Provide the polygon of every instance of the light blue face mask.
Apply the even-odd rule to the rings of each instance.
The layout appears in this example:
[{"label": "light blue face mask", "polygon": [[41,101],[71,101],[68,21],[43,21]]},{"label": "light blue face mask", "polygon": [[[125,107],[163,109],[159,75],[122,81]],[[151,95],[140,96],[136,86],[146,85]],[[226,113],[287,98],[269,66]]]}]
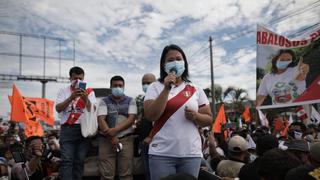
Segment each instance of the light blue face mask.
[{"label": "light blue face mask", "polygon": [[112,94],[114,96],[119,97],[124,95],[124,89],[120,87],[114,87],[116,88],[111,88]]},{"label": "light blue face mask", "polygon": [[143,86],[142,84],[142,89],[145,94],[149,86],[149,84],[144,84]]},{"label": "light blue face mask", "polygon": [[185,70],[185,65],[184,60],[174,60],[176,61],[169,62],[165,64],[165,72],[169,74],[170,73],[172,73],[172,71],[175,71],[175,75],[178,77],[182,77],[181,76]]},{"label": "light blue face mask", "polygon": [[284,61],[278,60],[276,64],[276,65],[278,69],[283,69],[287,68],[287,67],[292,61],[293,60],[288,61]]}]

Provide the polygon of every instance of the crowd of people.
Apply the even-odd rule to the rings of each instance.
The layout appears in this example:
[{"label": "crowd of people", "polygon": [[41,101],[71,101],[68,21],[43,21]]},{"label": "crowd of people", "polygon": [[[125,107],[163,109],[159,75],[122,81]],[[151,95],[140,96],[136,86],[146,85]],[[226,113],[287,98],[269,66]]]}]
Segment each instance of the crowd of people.
[{"label": "crowd of people", "polygon": [[110,180],[116,179],[125,180],[133,180],[134,168],[133,159],[137,151],[144,165],[144,177],[138,177],[145,180],[194,179],[211,180],[220,179],[253,179],[273,180],[290,179],[320,179],[320,157],[319,126],[313,124],[306,126],[303,122],[297,121],[291,124],[287,133],[279,136],[273,127],[247,125],[240,128],[229,128],[227,134],[224,126],[221,133],[215,134],[210,129],[213,119],[208,99],[202,88],[197,86],[189,80],[188,62],[184,52],[179,46],[172,44],[164,47],[160,61],[160,76],[158,80],[152,73],[147,73],[142,76],[142,88],[146,95],[135,98],[125,95],[125,79],[117,75],[110,79],[111,94],[97,101],[94,92],[91,88],[81,88],[80,83],[84,84],[85,71],[79,67],[72,67],[69,72],[71,84],[61,89],[58,94],[55,107],[61,118],[61,127],[59,132],[48,132],[44,137],[34,136],[25,138],[22,131],[13,127],[5,132],[1,148],[0,161],[0,179],[71,179],[83,179],[84,163],[93,137],[84,137],[82,133],[81,122],[87,118],[86,113],[95,111],[97,116],[98,132],[95,138],[98,142],[98,160],[97,164],[99,171],[96,178]]}]

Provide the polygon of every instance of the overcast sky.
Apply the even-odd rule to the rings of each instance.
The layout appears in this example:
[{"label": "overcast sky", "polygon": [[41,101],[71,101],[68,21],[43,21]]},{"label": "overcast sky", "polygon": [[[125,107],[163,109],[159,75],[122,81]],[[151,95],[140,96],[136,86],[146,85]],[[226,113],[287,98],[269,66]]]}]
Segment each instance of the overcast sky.
[{"label": "overcast sky", "polygon": [[[101,1],[71,0],[30,0],[26,1],[18,0],[0,0],[0,31],[12,32],[41,35],[66,39],[68,41],[62,43],[62,57],[69,58],[73,57],[72,48],[72,42],[75,41],[76,53],[76,65],[83,67],[86,73],[85,77],[90,87],[98,88],[109,87],[109,81],[112,76],[117,75],[123,76],[126,82],[125,93],[130,96],[142,95],[141,78],[144,73],[152,72],[159,78],[159,65],[160,57],[163,47],[172,43],[179,45],[186,53],[190,69],[191,81],[205,88],[210,86],[210,62],[208,44],[209,35],[213,37],[213,52],[215,83],[219,84],[224,88],[231,86],[247,89],[251,99],[255,99],[256,80],[256,57],[255,34],[257,23],[262,24],[275,32],[290,36],[308,27],[320,22],[320,2],[313,0],[293,0],[289,1],[271,0],[196,0],[105,0]],[[43,59],[22,58],[22,75],[43,75]],[[34,97],[41,97],[41,82],[15,81],[23,96]],[[43,40],[32,38],[23,38],[23,54],[43,56]],[[0,74],[19,74],[19,57],[1,56]],[[17,53],[19,49],[19,41],[17,37],[0,34],[0,52],[11,53]],[[7,96],[11,94],[11,84],[0,82],[0,115],[7,115],[10,110]],[[57,60],[47,59],[46,76],[59,76],[59,68]],[[47,98],[55,99],[58,89],[68,84],[61,83],[47,83]],[[57,41],[47,40],[46,56],[59,57]],[[68,76],[68,71],[73,63],[69,61],[63,61],[61,71],[62,76]]]}]

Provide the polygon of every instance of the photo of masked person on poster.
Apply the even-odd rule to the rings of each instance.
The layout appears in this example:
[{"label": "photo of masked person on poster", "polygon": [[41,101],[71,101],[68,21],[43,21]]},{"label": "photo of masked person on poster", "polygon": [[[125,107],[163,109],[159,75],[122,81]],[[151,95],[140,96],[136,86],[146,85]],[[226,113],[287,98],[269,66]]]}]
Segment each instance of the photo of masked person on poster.
[{"label": "photo of masked person on poster", "polygon": [[257,94],[257,106],[261,106],[268,95],[271,97],[272,104],[281,104],[290,103],[294,101],[306,88],[306,83],[305,79],[309,71],[309,65],[304,63],[301,56],[298,61],[294,51],[290,49],[282,49],[272,58],[271,65],[271,72],[266,74],[263,78],[258,89]]}]

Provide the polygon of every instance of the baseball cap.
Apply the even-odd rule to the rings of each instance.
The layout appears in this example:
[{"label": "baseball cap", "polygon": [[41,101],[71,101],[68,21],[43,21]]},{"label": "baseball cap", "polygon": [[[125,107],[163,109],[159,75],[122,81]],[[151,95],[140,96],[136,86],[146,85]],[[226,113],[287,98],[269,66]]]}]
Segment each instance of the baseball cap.
[{"label": "baseball cap", "polygon": [[315,160],[316,162],[320,163],[320,143],[318,142],[313,144],[312,144],[310,148],[310,152],[311,158]]},{"label": "baseball cap", "polygon": [[309,152],[310,150],[309,151],[309,146],[307,142],[304,140],[295,140],[297,139],[290,141],[288,145],[288,150],[296,150],[305,152]]},{"label": "baseball cap", "polygon": [[232,137],[229,140],[228,145],[228,149],[233,152],[242,152],[248,150],[249,148],[248,142],[242,137],[238,135],[236,135]]}]

